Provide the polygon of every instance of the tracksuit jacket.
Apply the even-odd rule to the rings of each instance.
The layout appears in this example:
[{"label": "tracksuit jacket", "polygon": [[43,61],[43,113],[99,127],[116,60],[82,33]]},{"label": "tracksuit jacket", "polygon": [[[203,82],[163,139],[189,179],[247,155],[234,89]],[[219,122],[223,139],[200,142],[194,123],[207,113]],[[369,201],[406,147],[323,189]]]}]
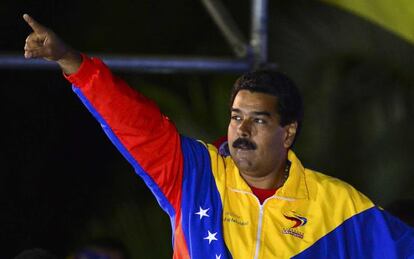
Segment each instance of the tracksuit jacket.
[{"label": "tracksuit jacket", "polygon": [[305,168],[291,150],[287,155],[291,165],[287,181],[276,193],[261,204],[239,173],[238,169],[230,156],[221,156],[214,146],[180,135],[169,118],[162,114],[156,104],[128,86],[124,81],[114,76],[101,60],[83,55],[83,62],[78,72],[66,77],[72,84],[75,92],[101,125],[107,135],[154,194],[161,207],[170,217],[173,231],[173,258],[235,258],[239,259],[258,258],[414,258],[414,231],[402,222],[375,206],[369,199],[349,185],[339,180]]}]

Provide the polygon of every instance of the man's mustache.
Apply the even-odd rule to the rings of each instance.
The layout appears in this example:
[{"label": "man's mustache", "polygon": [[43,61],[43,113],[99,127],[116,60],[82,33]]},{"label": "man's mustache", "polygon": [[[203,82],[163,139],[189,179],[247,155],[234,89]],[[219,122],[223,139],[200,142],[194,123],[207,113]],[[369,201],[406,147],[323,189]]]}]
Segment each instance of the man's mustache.
[{"label": "man's mustache", "polygon": [[233,148],[236,148],[248,150],[255,150],[257,148],[256,144],[252,142],[247,139],[243,138],[239,138],[235,140],[232,145]]}]

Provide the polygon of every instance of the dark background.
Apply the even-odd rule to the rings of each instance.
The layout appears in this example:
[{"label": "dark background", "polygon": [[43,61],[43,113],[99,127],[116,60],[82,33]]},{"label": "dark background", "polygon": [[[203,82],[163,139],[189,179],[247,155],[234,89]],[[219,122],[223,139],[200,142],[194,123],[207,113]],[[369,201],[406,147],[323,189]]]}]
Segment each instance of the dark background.
[{"label": "dark background", "polygon": [[[0,156],[0,254],[9,259],[24,249],[40,246],[64,257],[89,240],[100,237],[115,238],[125,243],[134,258],[171,258],[171,234],[168,217],[158,208],[155,200],[126,162],[111,144],[92,117],[81,104],[59,71],[1,69],[0,74],[1,151]],[[269,12],[269,60],[276,63],[297,82],[303,94],[306,108],[304,126],[295,151],[305,166],[348,181],[383,207],[397,199],[414,197],[412,185],[414,180],[411,156],[413,152],[413,119],[414,76],[412,72],[414,52],[412,45],[389,32],[359,17],[317,1],[272,1]],[[30,30],[21,17],[25,12],[52,29],[75,48],[88,53],[154,55],[196,55],[231,56],[232,52],[200,2],[192,0],[168,1],[123,1],[11,1],[0,1],[0,53],[22,53],[24,42]],[[174,120],[182,133],[211,142],[226,132],[228,117],[227,106],[229,89],[237,75],[198,74],[150,75],[116,72],[132,85],[158,102],[164,112]],[[247,38],[250,24],[250,0],[224,1]]]}]

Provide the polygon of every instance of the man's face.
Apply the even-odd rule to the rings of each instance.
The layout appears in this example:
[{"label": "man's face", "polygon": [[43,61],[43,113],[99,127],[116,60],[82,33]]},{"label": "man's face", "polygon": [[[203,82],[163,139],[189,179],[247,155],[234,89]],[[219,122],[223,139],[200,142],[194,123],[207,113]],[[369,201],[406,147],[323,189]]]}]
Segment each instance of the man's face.
[{"label": "man's face", "polygon": [[281,127],[279,123],[280,119],[277,113],[277,97],[268,94],[256,92],[251,92],[247,90],[240,90],[237,94],[233,102],[231,110],[231,119],[228,128],[228,140],[230,153],[241,173],[255,177],[261,177],[278,171],[286,159],[287,151],[293,140],[289,131],[292,126],[296,130],[295,123]]}]

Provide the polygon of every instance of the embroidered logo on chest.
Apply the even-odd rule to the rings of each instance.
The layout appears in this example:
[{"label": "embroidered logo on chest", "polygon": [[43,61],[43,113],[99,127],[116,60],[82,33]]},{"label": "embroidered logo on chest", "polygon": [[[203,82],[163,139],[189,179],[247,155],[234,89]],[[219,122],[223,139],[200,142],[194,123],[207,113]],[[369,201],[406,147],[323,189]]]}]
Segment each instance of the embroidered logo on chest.
[{"label": "embroidered logo on chest", "polygon": [[303,239],[304,235],[304,233],[300,231],[299,231],[298,227],[302,227],[302,226],[306,225],[307,221],[308,221],[307,218],[299,215],[295,211],[291,211],[289,212],[283,213],[284,218],[288,220],[291,226],[283,228],[282,231],[283,234],[287,234]]}]

